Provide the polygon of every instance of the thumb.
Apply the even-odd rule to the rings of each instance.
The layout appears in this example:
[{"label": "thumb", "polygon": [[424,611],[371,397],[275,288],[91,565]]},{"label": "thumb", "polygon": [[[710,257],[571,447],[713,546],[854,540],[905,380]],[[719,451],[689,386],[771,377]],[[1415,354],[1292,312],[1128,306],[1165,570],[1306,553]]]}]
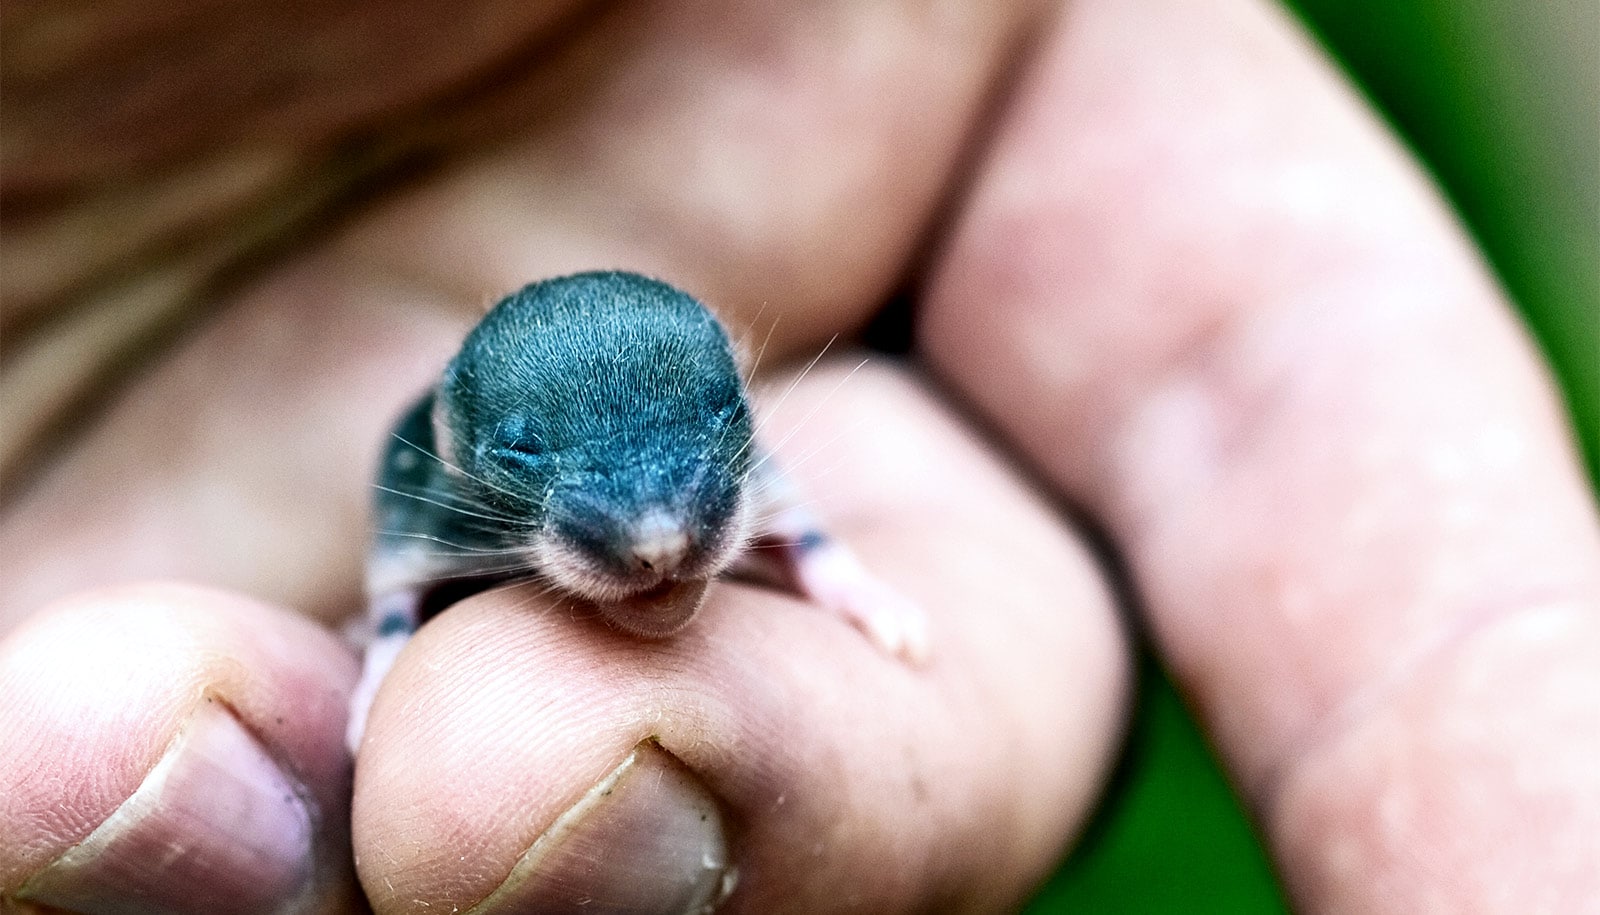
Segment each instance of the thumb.
[{"label": "thumb", "polygon": [[83,912],[159,911],[165,913],[343,912],[358,904],[347,851],[350,766],[341,741],[348,691],[355,675],[353,657],[334,637],[299,616],[223,592],[168,585],[145,585],[80,594],[38,614],[0,645],[0,729],[7,746],[0,758],[0,893],[3,897]]}]

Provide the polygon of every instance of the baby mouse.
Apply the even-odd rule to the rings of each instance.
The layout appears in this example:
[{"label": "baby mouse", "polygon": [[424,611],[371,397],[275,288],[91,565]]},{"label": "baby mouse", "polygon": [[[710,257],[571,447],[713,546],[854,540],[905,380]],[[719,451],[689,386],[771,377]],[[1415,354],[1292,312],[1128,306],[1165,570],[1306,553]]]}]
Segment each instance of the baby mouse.
[{"label": "baby mouse", "polygon": [[438,385],[401,416],[381,461],[375,499],[377,530],[368,563],[369,630],[363,674],[352,697],[347,743],[357,749],[376,690],[411,633],[446,601],[508,579],[533,578],[592,610],[612,627],[643,638],[663,638],[685,627],[702,604],[710,581],[724,571],[782,584],[846,619],[885,652],[915,663],[926,658],[926,624],[921,610],[870,574],[846,547],[824,533],[755,439],[750,407],[729,336],[711,312],[695,298],[665,283],[627,272],[589,272],[533,283],[500,301],[469,334]]}]

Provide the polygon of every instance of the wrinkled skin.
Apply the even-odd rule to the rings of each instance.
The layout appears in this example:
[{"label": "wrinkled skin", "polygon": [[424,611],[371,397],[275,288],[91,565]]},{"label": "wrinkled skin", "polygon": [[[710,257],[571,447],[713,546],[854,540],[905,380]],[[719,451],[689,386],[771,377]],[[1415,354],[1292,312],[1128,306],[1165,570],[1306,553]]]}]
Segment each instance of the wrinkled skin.
[{"label": "wrinkled skin", "polygon": [[[513,4],[416,24],[383,55],[345,49],[356,86],[326,80],[243,112],[198,101],[121,109],[128,123],[49,121],[51,109],[15,102],[7,188],[47,198],[110,176],[174,169],[189,161],[392,124],[427,98],[468,110],[441,164],[379,195],[215,301],[216,313],[126,382],[6,509],[1,644],[0,889],[11,892],[90,833],[134,794],[199,705],[215,699],[281,769],[311,814],[303,842],[208,874],[215,886],[264,886],[313,859],[309,909],[355,911],[356,880],[377,912],[465,910],[496,890],[533,840],[648,737],[697,779],[727,821],[736,911],[1006,910],[1048,872],[1096,801],[1129,708],[1129,641],[1104,572],[1061,505],[1094,519],[1125,563],[1151,635],[1255,815],[1294,902],[1309,911],[1569,910],[1599,894],[1600,532],[1547,378],[1496,285],[1419,170],[1279,11],[1247,0],[1208,5],[1090,0],[1052,10],[1022,5],[615,5],[593,12]],[[387,423],[437,373],[485,303],[531,279],[591,267],[634,268],[696,290],[763,359],[757,421],[840,536],[931,614],[934,662],[915,673],[874,653],[850,630],[782,594],[721,584],[691,628],[664,644],[640,643],[557,611],[529,589],[486,592],[440,615],[408,645],[379,696],[352,786],[340,734],[357,660],[324,622],[357,611],[370,473]],[[915,265],[913,356],[859,370],[843,346],[784,395],[796,364],[865,322]],[[37,248],[40,289],[128,233]],[[208,842],[194,821],[147,841]],[[206,65],[268,68],[269,60],[235,55]],[[249,81],[207,78],[219,94]]]}]

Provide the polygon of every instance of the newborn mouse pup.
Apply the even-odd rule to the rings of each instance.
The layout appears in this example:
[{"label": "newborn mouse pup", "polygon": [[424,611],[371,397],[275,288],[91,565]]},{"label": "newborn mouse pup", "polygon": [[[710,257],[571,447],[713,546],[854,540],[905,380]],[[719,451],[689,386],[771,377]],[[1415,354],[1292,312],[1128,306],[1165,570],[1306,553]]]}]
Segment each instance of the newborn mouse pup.
[{"label": "newborn mouse pup", "polygon": [[[591,272],[535,283],[500,301],[469,334],[439,383],[400,418],[384,456],[376,489],[377,532],[368,562],[369,634],[363,676],[354,692],[347,739],[354,752],[379,683],[442,589],[479,588],[515,578],[534,578],[594,611],[611,626],[644,638],[666,637],[686,625],[701,606],[711,579],[727,570],[782,583],[847,619],[886,652],[917,662],[926,652],[922,611],[868,573],[847,549],[824,533],[755,442],[750,410],[730,339],[711,312],[691,296],[664,283],[626,272]],[[759,562],[741,556],[750,545],[765,545]]]}]

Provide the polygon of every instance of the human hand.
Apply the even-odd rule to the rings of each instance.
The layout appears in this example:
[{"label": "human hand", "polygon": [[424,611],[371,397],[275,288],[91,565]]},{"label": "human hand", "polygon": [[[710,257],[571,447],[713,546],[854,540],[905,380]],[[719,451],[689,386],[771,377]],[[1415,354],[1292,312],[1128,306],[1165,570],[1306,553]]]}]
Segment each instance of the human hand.
[{"label": "human hand", "polygon": [[[878,658],[849,632],[781,596],[726,585],[688,632],[665,644],[642,644],[549,612],[527,591],[498,591],[457,606],[418,635],[380,697],[355,783],[352,825],[361,881],[378,912],[474,905],[498,886],[537,837],[636,750],[638,785],[572,835],[607,843],[673,835],[608,857],[610,888],[653,894],[718,841],[689,815],[676,833],[644,828],[668,811],[716,811],[740,880],[728,906],[754,911],[1003,908],[1039,878],[1091,805],[1125,709],[1126,649],[1104,580],[1079,534],[1053,510],[1063,497],[1098,519],[1126,559],[1155,635],[1273,841],[1289,887],[1305,906],[1411,909],[1433,900],[1584,898],[1582,826],[1593,819],[1594,714],[1539,691],[1586,696],[1595,675],[1596,526],[1546,390],[1491,285],[1413,171],[1277,17],[1246,4],[1218,11],[1077,4],[1047,27],[1027,9],[947,11],[951,19],[848,9],[827,21],[746,10],[609,11],[577,28],[523,91],[565,102],[510,140],[406,190],[244,291],[223,315],[135,385],[5,518],[9,620],[70,589],[157,574],[214,585],[85,591],[35,616],[0,648],[3,733],[15,734],[0,829],[20,839],[0,870],[7,892],[92,831],[144,783],[176,733],[204,736],[194,797],[242,796],[267,838],[253,858],[220,858],[203,880],[239,906],[316,873],[309,909],[353,906],[343,843],[342,699],[355,668],[338,640],[273,603],[330,619],[355,606],[368,477],[385,425],[451,351],[479,305],[528,279],[590,266],[623,266],[671,278],[718,306],[737,328],[773,328],[768,364],[859,326],[937,230],[921,279],[913,363],[814,371],[770,416],[774,440],[841,533],[934,617],[935,663],[915,674]],[[155,817],[139,842],[228,848],[238,834]],[[1017,84],[1002,79],[1022,37],[1042,41]],[[968,141],[985,144],[968,186],[955,182]],[[998,126],[980,119],[988,87],[1007,98]],[[1024,484],[995,448],[1010,448],[1043,486]],[[175,872],[177,898],[193,899],[193,872]],[[1524,791],[1531,772],[1543,801],[1531,819]],[[137,848],[93,865],[151,861]]]}]

